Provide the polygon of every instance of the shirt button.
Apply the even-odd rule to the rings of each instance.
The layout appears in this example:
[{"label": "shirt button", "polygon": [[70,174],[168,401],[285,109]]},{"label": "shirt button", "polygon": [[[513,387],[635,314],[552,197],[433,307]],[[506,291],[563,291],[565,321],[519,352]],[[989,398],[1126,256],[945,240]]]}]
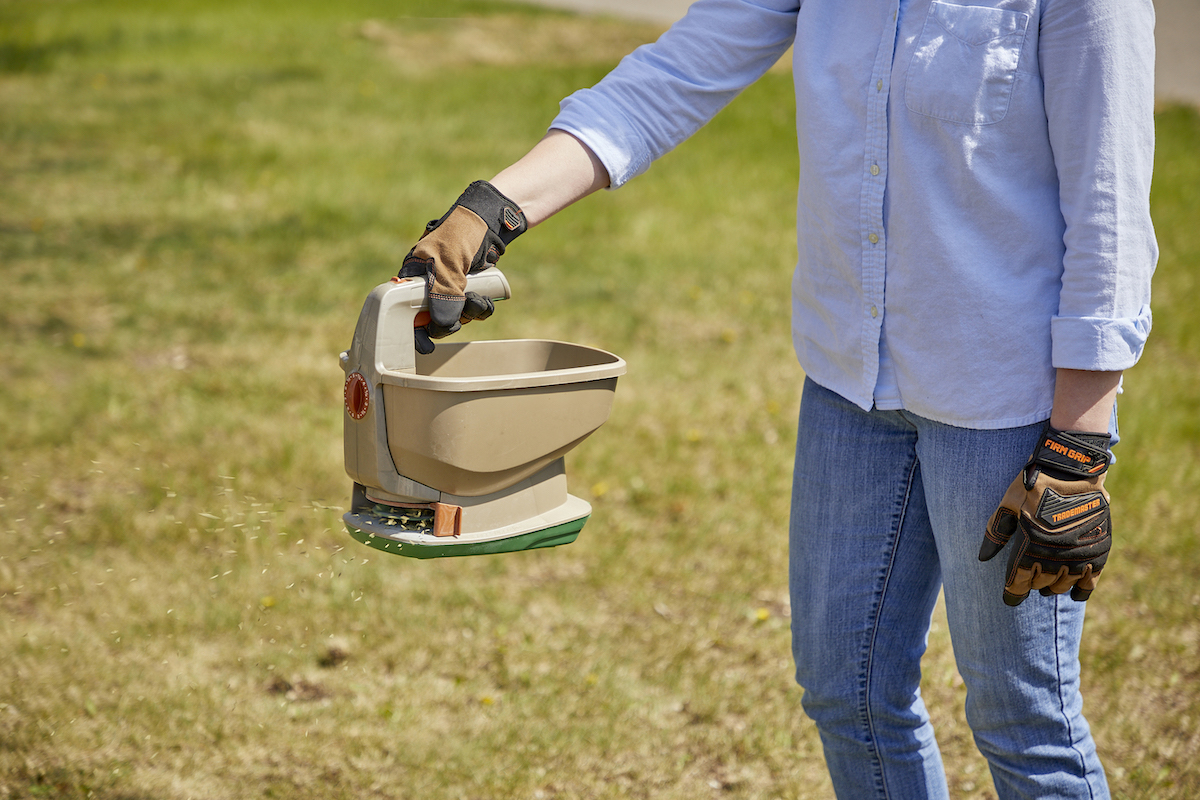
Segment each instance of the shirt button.
[{"label": "shirt button", "polygon": [[878,310],[876,306],[872,305],[869,310],[872,318],[878,318]]},{"label": "shirt button", "polygon": [[878,79],[876,84],[877,92],[882,91],[883,86],[883,82],[882,79]]},{"label": "shirt button", "polygon": [[870,233],[868,237],[869,242],[873,244],[878,243],[879,239],[878,235],[874,233]]},{"label": "shirt button", "polygon": [[876,164],[872,164],[870,168],[870,172],[872,176],[876,176],[880,174],[880,167]]}]

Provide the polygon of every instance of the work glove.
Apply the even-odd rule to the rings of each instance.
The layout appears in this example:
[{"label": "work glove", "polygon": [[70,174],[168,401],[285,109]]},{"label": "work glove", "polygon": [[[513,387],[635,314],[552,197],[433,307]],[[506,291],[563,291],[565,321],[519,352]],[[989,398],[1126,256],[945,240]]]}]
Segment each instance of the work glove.
[{"label": "work glove", "polygon": [[1109,434],[1059,431],[1047,425],[1027,465],[1011,484],[1001,502],[989,520],[979,554],[979,561],[991,560],[1015,537],[1009,556],[1003,599],[1011,607],[1022,603],[1033,589],[1044,595],[1060,594],[1070,590],[1073,600],[1086,601],[1094,589],[1111,547],[1111,528],[1109,496],[1103,485],[1109,462]]},{"label": "work glove", "polygon": [[430,321],[416,330],[416,349],[424,355],[434,350],[432,339],[442,338],[459,330],[464,322],[489,317],[494,309],[493,300],[473,292],[465,292],[467,275],[494,266],[509,244],[529,227],[520,208],[486,181],[476,181],[470,185],[442,217],[428,223],[425,232],[403,261],[399,277],[424,277],[426,281]]}]

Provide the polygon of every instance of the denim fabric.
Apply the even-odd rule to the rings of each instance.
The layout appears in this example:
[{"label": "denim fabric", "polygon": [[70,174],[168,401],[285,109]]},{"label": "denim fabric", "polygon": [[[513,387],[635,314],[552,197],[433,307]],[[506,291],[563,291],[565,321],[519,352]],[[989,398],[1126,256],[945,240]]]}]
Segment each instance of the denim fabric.
[{"label": "denim fabric", "polygon": [[818,726],[831,776],[840,798],[948,798],[948,790],[934,734],[920,694],[920,660],[926,649],[931,613],[943,588],[955,659],[967,689],[966,716],[1001,798],[1108,798],[1108,789],[1081,706],[1078,651],[1086,603],[1035,594],[1017,609],[1006,606],[1001,599],[1006,556],[981,564],[976,557],[986,521],[1032,450],[1041,425],[999,430],[970,430],[931,421],[904,411],[867,411],[807,379],[801,407],[792,506],[790,563],[793,641],[797,680],[804,689],[803,708]]}]

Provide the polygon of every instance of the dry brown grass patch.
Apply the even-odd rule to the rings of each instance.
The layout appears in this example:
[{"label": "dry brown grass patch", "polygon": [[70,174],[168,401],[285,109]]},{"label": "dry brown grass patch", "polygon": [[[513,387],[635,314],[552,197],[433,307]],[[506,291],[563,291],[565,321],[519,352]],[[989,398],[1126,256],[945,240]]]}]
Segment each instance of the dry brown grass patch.
[{"label": "dry brown grass patch", "polygon": [[657,38],[664,29],[650,25],[634,25],[613,20],[548,16],[498,15],[485,17],[442,19],[407,19],[389,22],[369,20],[356,27],[356,35],[378,45],[392,62],[408,73],[420,74],[460,67],[485,65],[509,67],[545,63],[560,65],[610,63],[618,53],[625,53]]}]

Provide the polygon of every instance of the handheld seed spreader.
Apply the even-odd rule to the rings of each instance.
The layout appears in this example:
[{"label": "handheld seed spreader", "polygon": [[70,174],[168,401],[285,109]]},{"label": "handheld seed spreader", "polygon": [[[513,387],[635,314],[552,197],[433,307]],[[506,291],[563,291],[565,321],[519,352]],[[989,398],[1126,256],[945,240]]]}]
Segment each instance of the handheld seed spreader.
[{"label": "handheld seed spreader", "polygon": [[[417,354],[413,329],[426,305],[425,281],[418,279],[394,279],[375,288],[363,304],[350,349],[340,355],[344,373],[344,446],[346,471],[353,481],[351,508],[343,517],[349,532],[356,540],[385,552],[419,558],[511,552],[574,542],[592,510],[589,503],[568,493],[563,456],[608,420],[618,377],[626,372],[623,359],[589,346],[546,340],[439,342],[431,355]],[[505,275],[493,267],[468,276],[467,290],[498,300],[511,297]]]}]

